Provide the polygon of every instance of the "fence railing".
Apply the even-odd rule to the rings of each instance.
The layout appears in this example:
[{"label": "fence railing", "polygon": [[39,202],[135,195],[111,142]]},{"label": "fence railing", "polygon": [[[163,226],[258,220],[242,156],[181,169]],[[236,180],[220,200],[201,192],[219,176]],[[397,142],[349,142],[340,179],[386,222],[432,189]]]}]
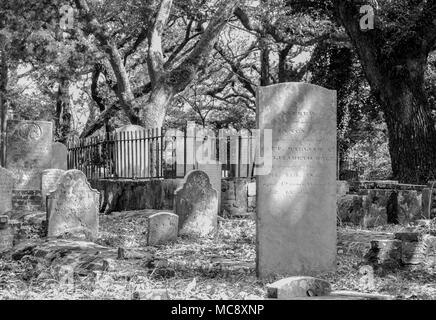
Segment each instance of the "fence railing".
[{"label": "fence railing", "polygon": [[253,177],[253,157],[255,149],[253,136],[246,130],[243,135],[237,134],[219,139],[215,136],[200,137],[191,126],[190,130],[165,130],[161,128],[136,130],[131,131],[125,130],[104,135],[82,139],[73,139],[68,142],[68,169],[80,169],[85,173],[88,179],[147,179],[170,178],[183,178],[191,169],[201,169],[205,165],[198,159],[199,151],[204,152],[205,156],[214,161],[221,161],[217,165],[221,167],[222,177]]}]

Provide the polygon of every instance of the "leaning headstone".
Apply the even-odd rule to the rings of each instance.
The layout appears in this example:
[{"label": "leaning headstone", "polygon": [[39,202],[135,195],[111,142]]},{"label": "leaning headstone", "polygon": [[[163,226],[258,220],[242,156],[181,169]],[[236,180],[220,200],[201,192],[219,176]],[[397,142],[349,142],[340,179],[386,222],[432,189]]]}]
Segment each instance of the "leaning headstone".
[{"label": "leaning headstone", "polygon": [[94,240],[98,235],[99,192],[91,188],[83,172],[76,170],[68,170],[60,178],[55,190],[49,193],[47,197],[47,210],[48,232],[48,237],[69,236],[78,236],[90,240]]},{"label": "leaning headstone", "polygon": [[67,170],[67,157],[68,151],[66,146],[62,143],[58,142],[54,142],[52,145],[51,163],[50,168],[55,169]]},{"label": "leaning headstone", "polygon": [[206,173],[200,170],[192,170],[186,176],[183,185],[175,191],[175,212],[179,217],[179,235],[204,236],[209,236],[216,232],[217,228],[218,204],[217,191],[212,188],[209,178]]},{"label": "leaning headstone", "polygon": [[46,169],[49,169],[51,165],[52,129],[52,123],[43,121],[31,121],[9,120],[7,123],[7,151],[6,168],[10,170],[14,175],[16,179],[15,189],[26,190],[39,190],[41,183],[41,172]]},{"label": "leaning headstone", "polygon": [[297,297],[324,296],[329,295],[331,291],[331,285],[326,281],[312,277],[296,276],[282,279],[271,284],[267,285],[267,294],[268,298],[273,298],[281,300],[284,300]]},{"label": "leaning headstone", "polygon": [[175,214],[168,212],[161,212],[150,215],[148,218],[148,237],[147,241],[148,245],[152,246],[162,244],[173,241],[177,240],[178,230],[178,223],[179,217]]},{"label": "leaning headstone", "polygon": [[[335,269],[336,251],[336,92],[318,86],[301,83],[284,83],[259,88],[257,108],[259,128],[265,133],[264,129],[272,130],[272,171],[263,172],[257,178],[257,275],[263,278],[275,274],[306,275],[310,273]],[[269,149],[265,140],[264,154]]]},{"label": "leaning headstone", "polygon": [[46,210],[46,198],[48,194],[56,188],[57,183],[62,175],[66,172],[65,171],[61,169],[47,169],[42,172],[41,185],[42,202],[41,204],[42,210]]},{"label": "leaning headstone", "polygon": [[14,189],[14,185],[15,181],[13,174],[8,170],[1,167],[0,168],[0,215],[12,210],[12,190]]}]

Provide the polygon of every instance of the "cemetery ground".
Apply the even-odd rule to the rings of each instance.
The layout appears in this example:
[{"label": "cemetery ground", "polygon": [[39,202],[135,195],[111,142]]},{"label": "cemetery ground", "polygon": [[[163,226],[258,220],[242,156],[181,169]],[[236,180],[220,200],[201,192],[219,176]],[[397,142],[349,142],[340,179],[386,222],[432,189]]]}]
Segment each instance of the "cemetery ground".
[{"label": "cemetery ground", "polygon": [[[45,241],[37,238],[36,224],[23,229],[31,246],[20,245],[0,258],[0,299],[155,299],[160,297],[166,299],[220,299],[251,300],[266,298],[266,284],[270,282],[257,279],[255,273],[255,221],[251,219],[219,219],[218,233],[214,238],[194,239],[179,237],[176,242],[147,248],[141,244],[141,221],[133,219],[120,219],[104,217],[100,221],[99,253],[105,248],[109,249],[105,269],[92,251],[83,259],[82,271],[75,274],[73,282],[67,277],[62,277],[60,270],[69,264],[77,262],[78,257],[68,251],[64,245],[53,257],[46,259],[52,263],[42,263],[37,254],[31,255],[31,249],[36,243]],[[333,290],[343,290],[390,295],[397,299],[436,299],[436,275],[433,270],[417,270],[401,268],[393,270],[383,270],[375,273],[374,288],[368,289],[362,283],[361,266],[365,264],[363,257],[368,250],[370,241],[376,239],[390,239],[400,227],[392,225],[365,230],[354,227],[338,227],[338,242],[337,271],[315,275],[331,283]],[[65,261],[60,258],[69,256]]]}]

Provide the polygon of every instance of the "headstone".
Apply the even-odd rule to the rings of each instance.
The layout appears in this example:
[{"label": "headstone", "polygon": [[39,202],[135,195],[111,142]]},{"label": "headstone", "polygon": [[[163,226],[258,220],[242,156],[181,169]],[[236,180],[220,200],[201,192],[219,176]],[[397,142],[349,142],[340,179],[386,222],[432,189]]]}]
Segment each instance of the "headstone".
[{"label": "headstone", "polygon": [[208,176],[210,180],[213,189],[217,190],[218,203],[219,208],[221,204],[221,184],[222,174],[221,165],[217,164],[199,164],[198,166],[198,170],[204,171]]},{"label": "headstone", "polygon": [[13,174],[8,170],[1,167],[0,168],[0,215],[12,210],[12,190],[14,189],[14,185],[15,181]]},{"label": "headstone", "polygon": [[14,238],[12,228],[10,228],[9,224],[9,220],[8,216],[2,215],[0,215],[0,252],[6,250],[7,250],[13,247],[13,240]]},{"label": "headstone", "polygon": [[416,190],[399,190],[397,193],[397,214],[398,222],[403,225],[406,225],[422,217],[423,208],[422,207],[422,193]]},{"label": "headstone", "polygon": [[61,169],[47,169],[42,172],[41,185],[42,202],[41,204],[42,210],[46,210],[46,198],[49,193],[54,190],[55,190],[57,183],[62,175],[66,172],[65,171]]},{"label": "headstone", "polygon": [[248,197],[252,197],[256,196],[256,182],[249,182],[247,186],[247,191]]},{"label": "headstone", "polygon": [[395,191],[387,189],[371,189],[366,191],[367,194],[363,196],[363,209],[364,213],[363,222],[363,227],[369,228],[386,225],[388,222],[393,223],[398,223],[398,218],[397,214],[394,210],[394,204],[397,199],[396,197],[397,195]]},{"label": "headstone", "polygon": [[284,300],[297,297],[320,296],[325,296],[330,294],[331,288],[330,284],[326,281],[317,278],[300,276],[296,276],[279,280],[271,284],[267,285],[267,294],[268,298],[273,298],[281,300]]},{"label": "headstone", "polygon": [[63,235],[79,235],[89,240],[95,239],[98,235],[99,192],[91,188],[84,173],[78,170],[68,170],[60,178],[58,183],[56,189],[48,194],[47,206],[48,233],[48,237],[57,237]]},{"label": "headstone", "polygon": [[429,188],[424,188],[422,192],[422,209],[423,217],[428,219],[430,216],[432,200],[432,190]]},{"label": "headstone", "polygon": [[68,152],[67,148],[63,143],[55,142],[52,145],[51,163],[50,168],[55,169],[67,170],[67,156]]},{"label": "headstone", "polygon": [[259,88],[257,108],[259,129],[272,129],[272,169],[269,174],[257,176],[257,275],[262,278],[275,274],[306,275],[310,273],[335,269],[336,251],[336,92],[313,85],[301,83],[285,83]]},{"label": "headstone", "polygon": [[140,126],[134,125],[127,125],[118,129],[117,128],[115,145],[116,163],[115,169],[117,177],[131,178],[132,177],[148,177],[149,175],[150,166],[148,157],[146,156],[150,150],[150,147],[145,140],[145,135],[146,129]]},{"label": "headstone", "polygon": [[14,175],[16,179],[15,189],[26,190],[39,190],[41,183],[41,174],[43,170],[50,168],[51,164],[52,130],[52,123],[43,121],[29,121],[9,120],[7,123],[7,151],[6,168],[10,170]]},{"label": "headstone", "polygon": [[148,218],[148,238],[147,242],[150,246],[162,244],[172,241],[174,241],[177,239],[178,231],[178,223],[179,217],[175,214],[168,212],[161,212],[150,215]]},{"label": "headstone", "polygon": [[347,194],[350,190],[350,187],[347,181],[342,181],[338,180],[337,183],[337,196],[340,197]]},{"label": "headstone", "polygon": [[192,170],[186,176],[183,185],[175,191],[175,212],[179,217],[179,235],[204,236],[209,236],[216,232],[217,228],[218,204],[217,191],[213,189],[208,176],[205,172],[198,170]]},{"label": "headstone", "polygon": [[357,195],[349,194],[350,195],[345,195],[339,198],[337,202],[338,217],[343,224],[349,224],[359,226],[363,225],[364,214],[362,197]]}]

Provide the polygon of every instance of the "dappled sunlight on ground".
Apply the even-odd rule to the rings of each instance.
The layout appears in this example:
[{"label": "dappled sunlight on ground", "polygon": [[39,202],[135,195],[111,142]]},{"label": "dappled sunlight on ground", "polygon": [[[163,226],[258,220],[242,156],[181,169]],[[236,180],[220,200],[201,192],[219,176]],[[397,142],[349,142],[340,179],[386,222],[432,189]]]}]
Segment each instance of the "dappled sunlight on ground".
[{"label": "dappled sunlight on ground", "polygon": [[[259,281],[255,276],[255,221],[250,219],[219,221],[219,231],[217,236],[209,239],[199,239],[179,238],[175,243],[154,247],[155,260],[146,266],[141,259],[121,261],[123,269],[106,272],[96,271],[85,277],[75,276],[74,284],[62,283],[54,268],[46,268],[36,264],[33,257],[24,258],[19,261],[12,261],[6,258],[0,259],[0,299],[131,299],[136,294],[144,298],[151,289],[167,289],[169,299],[264,299],[266,294],[265,282]],[[401,299],[436,299],[436,274],[430,270],[401,270],[389,273],[375,275],[375,289],[369,290],[362,287],[359,269],[363,264],[362,256],[370,238],[382,238],[393,234],[385,231],[370,231],[353,228],[340,228],[338,235],[338,256],[337,271],[314,275],[330,282],[334,290],[352,290],[361,292],[393,295]],[[112,228],[102,225],[107,237],[110,230],[128,234],[130,243],[138,243],[132,234],[134,224],[127,222]],[[353,246],[359,247],[358,243],[363,247],[359,250],[352,250]]]}]

